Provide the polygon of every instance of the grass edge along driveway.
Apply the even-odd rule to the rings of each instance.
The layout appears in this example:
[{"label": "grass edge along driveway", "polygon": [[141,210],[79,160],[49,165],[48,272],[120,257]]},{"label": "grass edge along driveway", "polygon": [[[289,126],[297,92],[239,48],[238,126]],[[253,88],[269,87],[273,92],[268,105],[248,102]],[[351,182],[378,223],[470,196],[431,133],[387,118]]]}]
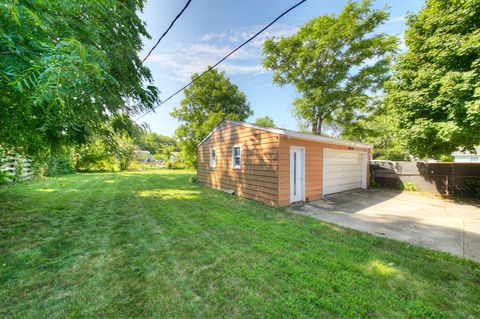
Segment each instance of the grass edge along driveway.
[{"label": "grass edge along driveway", "polygon": [[0,318],[77,317],[194,317],[389,318],[480,318],[480,265],[445,254],[327,224],[313,219],[288,213],[285,209],[270,207],[190,183],[189,179],[195,172],[158,170],[137,172],[97,174],[76,174],[30,182],[0,189]]}]

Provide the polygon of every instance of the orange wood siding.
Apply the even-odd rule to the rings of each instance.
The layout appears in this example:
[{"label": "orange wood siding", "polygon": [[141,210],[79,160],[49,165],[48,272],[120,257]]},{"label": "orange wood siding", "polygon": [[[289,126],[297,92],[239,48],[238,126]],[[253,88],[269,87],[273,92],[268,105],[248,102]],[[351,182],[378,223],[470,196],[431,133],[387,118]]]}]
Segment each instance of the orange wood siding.
[{"label": "orange wood siding", "polygon": [[[198,148],[198,164],[197,175],[200,182],[205,185],[215,188],[221,189],[234,190],[237,195],[272,205],[278,205],[278,182],[279,160],[279,139],[278,135],[268,132],[225,122]],[[233,145],[241,145],[241,169],[232,169],[232,149]],[[214,147],[216,151],[216,167],[210,168],[210,151]]]},{"label": "orange wood siding", "polygon": [[[285,206],[290,204],[290,146],[305,147],[305,198],[307,202],[322,199],[323,153],[324,148],[337,149],[352,149],[346,146],[296,139],[289,138],[282,136],[279,144],[278,197],[278,205]],[[368,152],[369,150],[365,148],[352,148],[356,151]],[[367,185],[368,185],[369,176],[368,161],[367,162]]]}]

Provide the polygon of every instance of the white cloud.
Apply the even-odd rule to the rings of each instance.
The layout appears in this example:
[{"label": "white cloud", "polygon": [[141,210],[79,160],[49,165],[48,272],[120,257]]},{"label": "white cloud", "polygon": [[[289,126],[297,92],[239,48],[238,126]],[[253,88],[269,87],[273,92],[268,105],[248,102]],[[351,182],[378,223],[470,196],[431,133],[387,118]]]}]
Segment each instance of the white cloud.
[{"label": "white cloud", "polygon": [[[193,43],[188,43],[178,44],[172,48],[164,50],[152,55],[147,62],[153,69],[157,69],[160,78],[175,81],[185,82],[189,79],[193,73],[205,71],[208,65],[212,65],[228,54],[235,48],[262,28],[262,26],[251,26],[253,27],[232,29],[227,32],[213,33],[209,33],[200,37]],[[262,54],[261,48],[266,38],[275,36],[278,37],[291,35],[298,29],[294,27],[280,24],[275,26],[258,36],[258,37],[235,53],[217,67],[229,74],[249,74],[254,75],[266,72],[261,64]]]}]

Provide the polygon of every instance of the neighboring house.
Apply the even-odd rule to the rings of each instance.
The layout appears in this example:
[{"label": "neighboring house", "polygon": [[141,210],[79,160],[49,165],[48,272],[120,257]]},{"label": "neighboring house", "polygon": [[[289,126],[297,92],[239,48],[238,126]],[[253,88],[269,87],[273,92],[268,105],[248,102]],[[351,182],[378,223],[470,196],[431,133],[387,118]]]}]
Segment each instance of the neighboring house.
[{"label": "neighboring house", "polygon": [[451,154],[454,158],[454,162],[480,162],[480,147],[478,147],[475,149],[476,153],[472,153],[467,151],[465,152],[457,151]]},{"label": "neighboring house", "polygon": [[294,202],[320,200],[324,195],[358,188],[367,188],[369,171],[370,145],[335,138],[309,134],[283,129],[266,127],[239,121],[225,120],[198,144],[198,181],[211,187],[233,192],[238,195],[272,205],[286,206]]}]

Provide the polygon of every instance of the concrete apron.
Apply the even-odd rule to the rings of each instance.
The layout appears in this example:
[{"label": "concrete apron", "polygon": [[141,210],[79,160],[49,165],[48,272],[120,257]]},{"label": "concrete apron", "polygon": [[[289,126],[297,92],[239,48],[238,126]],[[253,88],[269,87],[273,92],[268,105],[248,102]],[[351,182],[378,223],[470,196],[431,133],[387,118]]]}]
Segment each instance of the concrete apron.
[{"label": "concrete apron", "polygon": [[291,211],[297,214],[309,216],[331,223],[376,235],[399,240],[435,250],[447,252],[460,257],[480,262],[480,208],[476,205],[449,201],[433,196],[408,192],[399,192],[381,189],[373,189],[369,190],[356,190],[325,196],[325,200],[308,203],[301,207],[292,207]]}]

